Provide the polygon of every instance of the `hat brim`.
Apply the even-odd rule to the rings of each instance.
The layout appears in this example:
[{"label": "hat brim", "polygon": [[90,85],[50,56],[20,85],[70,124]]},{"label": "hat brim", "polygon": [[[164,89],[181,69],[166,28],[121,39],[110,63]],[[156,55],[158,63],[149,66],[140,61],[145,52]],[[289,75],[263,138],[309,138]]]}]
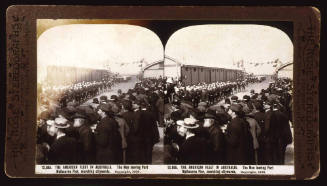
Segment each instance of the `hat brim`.
[{"label": "hat brim", "polygon": [[186,127],[184,128],[193,129],[200,127],[198,126],[200,125],[196,124],[193,126],[191,126],[183,124],[182,126]]},{"label": "hat brim", "polygon": [[207,116],[207,118],[205,115],[204,119],[214,119],[215,121],[216,117],[211,116]]},{"label": "hat brim", "polygon": [[74,115],[70,118],[73,119],[79,118],[84,119],[89,119],[85,116],[81,115]]},{"label": "hat brim", "polygon": [[62,128],[60,129],[68,128],[71,127],[69,126],[71,125],[67,124],[63,126],[57,125],[55,122],[54,126],[57,128]]}]

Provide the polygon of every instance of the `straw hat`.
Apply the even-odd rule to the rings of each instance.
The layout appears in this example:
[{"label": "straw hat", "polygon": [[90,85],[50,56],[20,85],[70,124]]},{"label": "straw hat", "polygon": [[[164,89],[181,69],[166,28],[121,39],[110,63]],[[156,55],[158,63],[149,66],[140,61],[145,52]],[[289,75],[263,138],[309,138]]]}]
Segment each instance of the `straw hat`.
[{"label": "straw hat", "polygon": [[193,118],[185,118],[183,122],[182,120],[177,121],[177,125],[184,126],[186,128],[192,129],[200,127],[198,126],[200,125],[196,124],[196,120]]}]

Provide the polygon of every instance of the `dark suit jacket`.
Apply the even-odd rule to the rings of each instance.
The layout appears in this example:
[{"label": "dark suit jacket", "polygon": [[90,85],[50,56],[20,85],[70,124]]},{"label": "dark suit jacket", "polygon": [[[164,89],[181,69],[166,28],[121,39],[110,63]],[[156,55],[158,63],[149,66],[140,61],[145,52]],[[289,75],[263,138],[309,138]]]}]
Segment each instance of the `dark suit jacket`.
[{"label": "dark suit jacket", "polygon": [[140,116],[137,122],[138,122],[139,128],[137,132],[137,135],[141,137],[145,143],[148,143],[153,145],[158,142],[159,142],[159,133],[158,128],[156,122],[155,116],[151,111],[147,110],[141,110],[140,112]]},{"label": "dark suit jacket", "polygon": [[226,157],[227,163],[234,164],[253,164],[254,162],[254,158],[253,141],[252,136],[249,130],[249,124],[244,120],[246,119],[235,117],[237,118],[232,119],[231,123],[229,123],[227,127],[225,139],[226,139]]},{"label": "dark suit jacket", "polygon": [[77,140],[78,144],[79,159],[79,163],[84,164],[82,163],[89,164],[96,163],[94,162],[95,156],[95,142],[94,135],[92,132],[92,131],[89,126],[85,125],[80,126],[82,127],[77,128],[77,131],[79,135]]},{"label": "dark suit jacket", "polygon": [[77,143],[75,139],[67,136],[63,136],[58,139],[55,139],[50,148],[49,154],[48,159],[49,157],[49,164],[73,164],[77,163]]},{"label": "dark suit jacket", "polygon": [[118,124],[114,119],[109,117],[104,117],[106,118],[102,118],[95,131],[96,149],[96,159],[97,163],[100,163],[117,164],[122,162],[122,146],[121,142],[122,142],[120,134],[118,130]]},{"label": "dark suit jacket", "polygon": [[224,135],[219,127],[215,125],[212,125],[209,129],[208,127],[209,137],[208,142],[210,150],[209,156],[208,158],[209,162],[207,163],[217,164],[222,163],[224,162],[225,144],[225,140]]},{"label": "dark suit jacket", "polygon": [[206,142],[204,139],[196,137],[197,136],[192,136],[185,140],[185,142],[180,146],[179,153],[178,157],[179,163],[184,164],[201,164],[206,163],[207,159],[207,153],[208,147]]}]

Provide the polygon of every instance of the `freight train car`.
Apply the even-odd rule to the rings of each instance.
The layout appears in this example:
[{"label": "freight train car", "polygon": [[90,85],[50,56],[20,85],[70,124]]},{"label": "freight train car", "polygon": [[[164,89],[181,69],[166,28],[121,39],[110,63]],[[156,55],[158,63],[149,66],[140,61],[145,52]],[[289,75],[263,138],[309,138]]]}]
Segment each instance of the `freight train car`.
[{"label": "freight train car", "polygon": [[187,85],[192,85],[204,82],[206,83],[221,82],[231,81],[232,82],[237,80],[241,73],[241,71],[239,70],[230,69],[218,68],[207,67],[199,66],[188,65],[184,65],[180,67],[181,77],[182,82],[183,82]]},{"label": "freight train car", "polygon": [[107,70],[99,69],[82,68],[78,67],[58,66],[48,66],[47,68],[47,72],[46,81],[54,85],[67,85],[75,83],[92,81],[100,81],[106,78],[111,75]]},{"label": "freight train car", "polygon": [[152,78],[157,78],[160,76],[170,77],[176,80],[181,79],[186,85],[197,84],[203,82],[207,83],[218,82],[235,81],[243,75],[241,70],[232,69],[218,68],[208,67],[193,65],[185,65],[173,58],[165,55],[164,61],[155,62],[145,67],[142,71],[143,77]]}]

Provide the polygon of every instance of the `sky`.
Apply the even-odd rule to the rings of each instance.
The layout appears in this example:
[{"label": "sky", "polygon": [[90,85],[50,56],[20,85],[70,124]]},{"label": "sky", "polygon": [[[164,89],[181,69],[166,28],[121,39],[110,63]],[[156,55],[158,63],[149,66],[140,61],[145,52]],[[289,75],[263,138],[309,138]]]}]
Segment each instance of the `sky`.
[{"label": "sky", "polygon": [[244,67],[246,72],[257,74],[272,74],[275,68],[271,64],[259,65],[254,68],[254,63],[261,63],[279,59],[282,63],[293,62],[293,45],[289,37],[282,31],[274,27],[259,25],[200,25],[187,27],[177,31],[170,37],[165,47],[165,54],[178,60],[184,64],[226,68],[237,68],[236,62],[242,60],[244,61]]},{"label": "sky", "polygon": [[45,70],[47,65],[74,66],[101,69],[105,68],[106,63],[110,65],[110,71],[122,74],[137,74],[142,69],[136,62],[143,59],[146,63],[151,63],[159,60],[163,60],[163,56],[167,55],[176,59],[185,64],[227,68],[238,68],[233,63],[243,59],[245,70],[250,73],[259,74],[269,74],[273,73],[274,69],[271,64],[258,66],[250,65],[249,62],[261,63],[278,59],[283,62],[288,62],[293,61],[293,44],[286,34],[280,30],[274,27],[258,25],[202,25],[186,27],[177,31],[171,36],[166,45],[164,50],[162,43],[157,35],[149,29],[139,26],[123,24],[73,24],[69,25],[57,26],[47,30],[41,34],[37,41],[38,82],[46,76]]},{"label": "sky", "polygon": [[[70,66],[74,66],[98,69],[103,69],[105,64],[110,64],[110,71],[122,74],[136,74],[142,69],[136,62],[142,60],[149,63],[163,59],[163,46],[158,36],[153,32],[143,27],[133,25],[119,24],[73,24],[71,25],[57,26],[47,30],[41,35],[37,41],[37,52],[38,74],[38,79],[42,79],[45,75],[45,70],[47,65]],[[121,63],[125,63],[122,67]]]}]

